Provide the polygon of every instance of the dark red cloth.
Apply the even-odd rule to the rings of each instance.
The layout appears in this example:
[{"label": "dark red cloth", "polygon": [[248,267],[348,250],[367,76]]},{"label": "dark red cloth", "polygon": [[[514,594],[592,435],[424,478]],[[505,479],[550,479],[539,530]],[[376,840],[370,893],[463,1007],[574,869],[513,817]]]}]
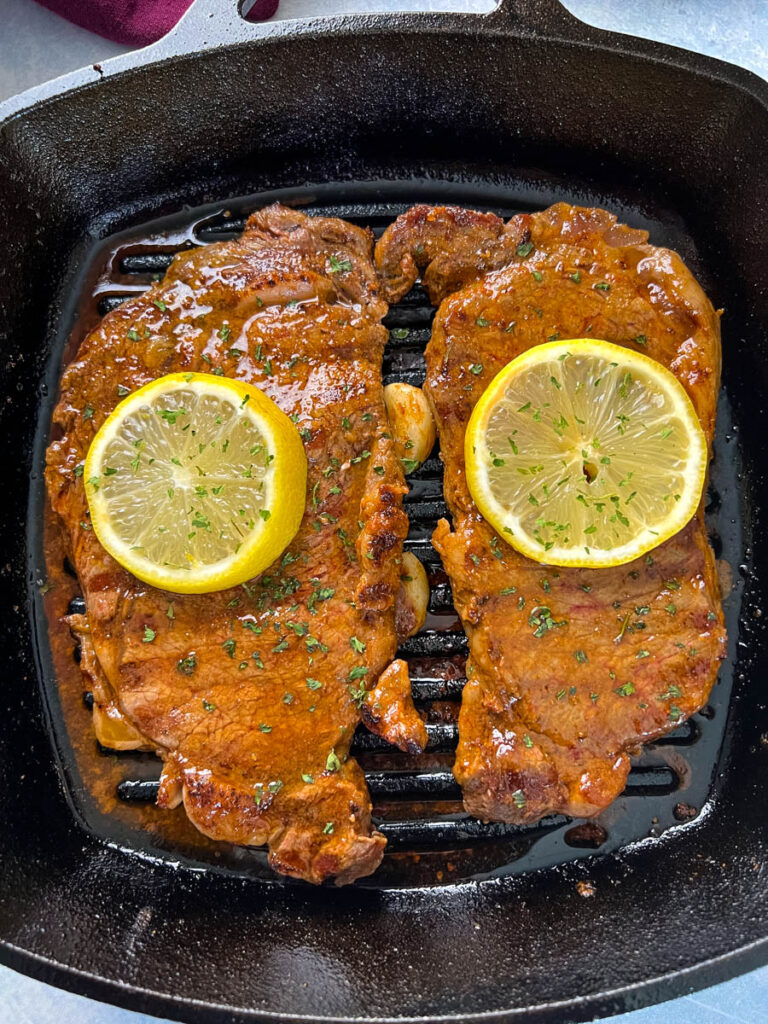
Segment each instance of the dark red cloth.
[{"label": "dark red cloth", "polygon": [[[85,29],[89,30],[113,41],[138,47],[150,44],[165,35],[178,22],[193,0],[37,0],[40,4]],[[257,21],[270,17],[278,8],[279,0],[256,0],[248,14],[247,21]],[[223,7],[226,3],[235,4],[236,0],[219,0]]]}]

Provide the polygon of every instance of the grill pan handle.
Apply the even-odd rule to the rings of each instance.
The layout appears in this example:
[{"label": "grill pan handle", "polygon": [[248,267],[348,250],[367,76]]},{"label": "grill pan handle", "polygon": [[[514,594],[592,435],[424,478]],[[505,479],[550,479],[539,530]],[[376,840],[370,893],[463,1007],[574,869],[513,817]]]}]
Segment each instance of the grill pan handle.
[{"label": "grill pan handle", "polygon": [[427,28],[435,18],[444,29],[452,21],[459,28],[469,28],[477,34],[511,31],[520,35],[574,39],[587,42],[604,33],[589,27],[569,13],[558,0],[501,0],[493,11],[486,14],[396,11],[375,15],[355,13],[306,19],[248,23],[239,13],[240,0],[195,0],[173,30],[156,43],[137,51],[132,51],[39,85],[0,103],[0,122],[29,106],[72,89],[93,85],[107,77],[126,71],[133,72],[144,65],[207,50],[262,39],[299,35],[311,35],[315,32],[359,33],[374,25],[383,25],[407,31]]},{"label": "grill pan handle", "polygon": [[574,34],[574,29],[585,28],[584,24],[567,10],[559,0],[499,0],[497,7],[484,18],[490,21],[502,21],[509,22],[540,35],[548,35],[556,31],[559,36],[565,30],[570,37]]},{"label": "grill pan handle", "polygon": [[525,34],[574,36],[583,23],[570,14],[558,0],[501,0],[493,11],[486,14],[458,13],[453,15],[442,12],[395,11],[374,15],[355,13],[332,15],[308,19],[262,22],[247,22],[239,13],[238,7],[249,10],[253,3],[245,0],[195,0],[173,30],[157,43],[143,51],[152,60],[184,54],[221,45],[230,45],[259,38],[311,30],[332,21],[337,23],[340,32],[350,29],[360,31],[362,17],[367,21],[377,19],[411,24],[415,27],[433,17],[440,17],[441,21],[452,16],[463,21],[470,19],[481,30],[513,26]]}]

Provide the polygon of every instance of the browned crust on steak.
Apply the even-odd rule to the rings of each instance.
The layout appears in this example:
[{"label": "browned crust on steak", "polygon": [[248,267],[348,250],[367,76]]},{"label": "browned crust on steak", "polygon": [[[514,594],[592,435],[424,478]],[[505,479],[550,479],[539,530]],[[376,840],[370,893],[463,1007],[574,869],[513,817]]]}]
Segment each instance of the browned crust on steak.
[{"label": "browned crust on steak", "polygon": [[[378,294],[370,233],[335,219],[315,218],[274,205],[251,216],[242,238],[185,252],[175,258],[164,280],[109,314],[85,340],[63,376],[45,477],[53,507],[61,518],[88,612],[75,626],[84,642],[85,668],[97,694],[97,708],[108,707],[166,761],[158,801],[171,808],[182,799],[190,820],[210,837],[234,843],[268,844],[275,869],[316,883],[330,877],[345,883],[376,869],[385,844],[371,824],[371,804],[362,773],[348,752],[360,715],[353,693],[374,683],[393,658],[397,643],[394,612],[407,519],[401,507],[406,487],[387,427],[380,363],[388,332],[379,323],[388,308]],[[297,537],[279,560],[244,587],[207,595],[173,595],[141,583],[105,554],[90,527],[82,478],[77,473],[95,433],[119,401],[118,386],[132,390],[166,373],[187,371],[224,373],[260,387],[296,422],[303,435],[309,467],[304,518]]]},{"label": "browned crust on steak", "polygon": [[[454,524],[440,522],[432,538],[451,580],[454,601],[469,638],[468,681],[463,694],[454,774],[463,788],[465,807],[481,819],[526,823],[554,812],[586,817],[601,812],[624,788],[631,754],[642,744],[673,730],[705,704],[725,651],[725,634],[713,554],[706,538],[702,506],[691,524],[647,557],[609,570],[558,569],[525,559],[483,520],[469,494],[464,473],[464,433],[474,405],[497,372],[524,350],[553,338],[595,337],[637,349],[636,337],[647,340],[642,350],[672,370],[690,395],[711,444],[720,376],[719,317],[677,254],[645,244],[647,233],[623,226],[607,211],[561,205],[513,218],[505,225],[499,218],[454,208],[416,209],[401,216],[377,245],[376,261],[393,295],[413,278],[413,265],[424,266],[423,280],[434,302],[440,302],[427,352],[427,392],[436,415],[445,469],[445,493]],[[558,626],[535,637],[537,611],[546,606]]]}]

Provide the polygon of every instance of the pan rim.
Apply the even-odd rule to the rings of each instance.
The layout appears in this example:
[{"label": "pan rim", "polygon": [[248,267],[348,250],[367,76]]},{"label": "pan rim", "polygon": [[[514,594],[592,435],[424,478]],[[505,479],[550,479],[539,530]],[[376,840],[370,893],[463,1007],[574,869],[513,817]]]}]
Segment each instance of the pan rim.
[{"label": "pan rim", "polygon": [[[227,1004],[162,993],[156,990],[127,984],[59,962],[0,939],[0,963],[26,976],[81,996],[134,1011],[164,1017],[171,1011],[175,1014],[167,1019],[185,1024],[214,1024],[219,1013],[226,1012],[233,1023],[292,1024],[350,1024],[354,1021],[365,1024],[511,1024],[523,1020],[532,1024],[554,1024],[562,1019],[560,1011],[569,1010],[573,1024],[646,1007],[711,987],[768,964],[768,940],[768,936],[691,966],[611,989],[536,1005],[488,1011],[434,1015],[360,1017],[274,1013],[257,1009],[237,1009]],[[623,996],[631,997],[631,1002],[619,1003]]]}]

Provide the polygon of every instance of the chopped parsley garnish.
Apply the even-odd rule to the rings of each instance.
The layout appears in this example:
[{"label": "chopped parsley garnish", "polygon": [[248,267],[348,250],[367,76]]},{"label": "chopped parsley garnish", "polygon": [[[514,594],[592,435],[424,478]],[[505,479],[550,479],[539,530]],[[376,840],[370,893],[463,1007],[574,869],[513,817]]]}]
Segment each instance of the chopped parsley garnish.
[{"label": "chopped parsley garnish", "polygon": [[192,675],[195,671],[197,667],[197,660],[195,652],[190,652],[189,654],[177,662],[177,670],[180,674],[188,676]]},{"label": "chopped parsley garnish", "polygon": [[157,410],[158,415],[169,424],[174,425],[179,417],[187,415],[186,409],[181,408],[177,410],[163,409]]},{"label": "chopped parsley garnish", "polygon": [[198,511],[191,521],[191,525],[196,528],[210,531],[210,521],[208,517]]},{"label": "chopped parsley garnish", "polygon": [[324,601],[329,599],[334,596],[335,592],[334,588],[318,588],[313,591],[313,592],[308,599],[306,605],[309,612],[314,615],[317,614],[316,603],[320,601]]},{"label": "chopped parsley garnish", "polygon": [[539,606],[534,608],[529,616],[528,623],[534,630],[533,634],[535,638],[542,638],[549,631],[555,628],[561,627],[566,625],[566,620],[554,621],[552,618],[550,609],[544,606]]},{"label": "chopped parsley garnish", "polygon": [[669,700],[681,697],[682,695],[682,691],[676,684],[670,684],[666,692],[660,695],[659,700]]},{"label": "chopped parsley garnish", "polygon": [[334,255],[330,255],[329,259],[330,269],[330,273],[335,273],[348,272],[352,270],[352,262],[348,259],[340,260]]},{"label": "chopped parsley garnish", "polygon": [[150,643],[154,641],[156,637],[156,632],[152,628],[145,624],[142,642],[146,643]]}]

